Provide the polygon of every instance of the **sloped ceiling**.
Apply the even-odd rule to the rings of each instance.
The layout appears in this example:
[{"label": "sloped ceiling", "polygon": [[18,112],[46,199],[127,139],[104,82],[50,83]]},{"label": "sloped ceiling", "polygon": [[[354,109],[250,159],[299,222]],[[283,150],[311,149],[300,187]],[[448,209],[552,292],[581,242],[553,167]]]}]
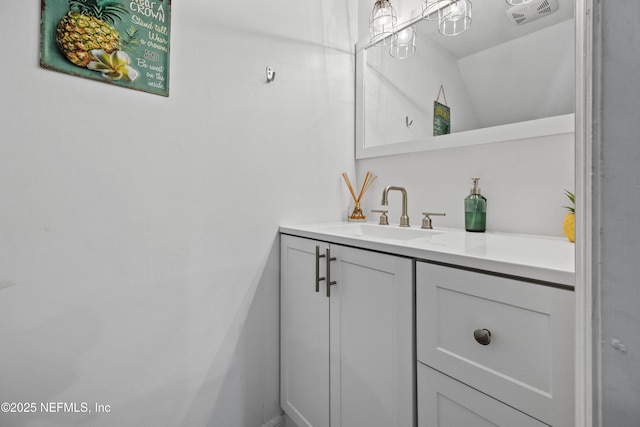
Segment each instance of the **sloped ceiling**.
[{"label": "sloped ceiling", "polygon": [[497,45],[532,33],[549,26],[574,18],[575,12],[574,0],[557,0],[559,7],[555,12],[531,22],[520,25],[513,24],[507,17],[507,11],[513,7],[509,5],[503,0],[472,0],[472,10],[471,14],[472,24],[468,30],[454,37],[448,37],[438,34],[437,21],[419,21],[417,31],[418,33],[430,38],[437,44],[441,46],[457,58],[461,58]]}]

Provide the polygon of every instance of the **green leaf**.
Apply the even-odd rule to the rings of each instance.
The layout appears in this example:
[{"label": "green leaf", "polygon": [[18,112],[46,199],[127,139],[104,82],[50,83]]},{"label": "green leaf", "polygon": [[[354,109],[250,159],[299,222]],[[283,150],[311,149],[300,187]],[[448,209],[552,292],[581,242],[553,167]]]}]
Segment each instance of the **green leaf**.
[{"label": "green leaf", "polygon": [[135,53],[140,43],[138,39],[138,29],[132,25],[130,28],[126,30],[124,35],[122,38],[123,49],[128,52]]},{"label": "green leaf", "polygon": [[565,194],[569,199],[571,202],[572,206],[563,206],[563,207],[568,209],[569,212],[574,213],[575,213],[575,194],[565,189]]},{"label": "green leaf", "polygon": [[69,0],[69,8],[71,11],[78,12],[82,14],[92,16],[111,24],[115,24],[116,20],[123,20],[123,16],[129,13],[128,9],[117,1],[113,0]]}]

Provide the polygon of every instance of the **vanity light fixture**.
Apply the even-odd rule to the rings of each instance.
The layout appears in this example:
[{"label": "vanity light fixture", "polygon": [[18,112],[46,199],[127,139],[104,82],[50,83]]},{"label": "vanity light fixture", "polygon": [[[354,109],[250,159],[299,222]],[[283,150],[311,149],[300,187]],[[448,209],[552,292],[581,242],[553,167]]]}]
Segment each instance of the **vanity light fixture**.
[{"label": "vanity light fixture", "polygon": [[[416,28],[414,24],[397,31],[397,14],[389,0],[375,0],[369,23],[371,45],[380,46],[386,46],[391,45],[389,52],[392,57],[399,59],[407,58],[416,52]],[[433,21],[438,20],[438,29],[441,34],[447,36],[455,36],[467,30],[471,23],[471,0],[421,0],[422,6],[422,19]],[[532,1],[530,0],[506,0],[510,1]]]},{"label": "vanity light fixture", "polygon": [[404,59],[414,54],[416,50],[415,44],[416,42],[416,29],[414,24],[397,32],[397,37],[392,44],[389,52],[392,57],[399,59]]},{"label": "vanity light fixture", "polygon": [[440,14],[438,30],[439,30],[440,34],[447,36],[456,36],[467,30],[471,24],[471,11],[472,5],[471,0],[452,0],[444,9],[440,9],[439,15]]},{"label": "vanity light fixture", "polygon": [[528,3],[532,1],[533,0],[504,0],[510,5],[520,5]]},{"label": "vanity light fixture", "polygon": [[371,43],[377,46],[384,46],[392,44],[397,37],[396,29],[397,15],[389,0],[377,0],[374,5],[371,15],[369,24],[371,39]]}]

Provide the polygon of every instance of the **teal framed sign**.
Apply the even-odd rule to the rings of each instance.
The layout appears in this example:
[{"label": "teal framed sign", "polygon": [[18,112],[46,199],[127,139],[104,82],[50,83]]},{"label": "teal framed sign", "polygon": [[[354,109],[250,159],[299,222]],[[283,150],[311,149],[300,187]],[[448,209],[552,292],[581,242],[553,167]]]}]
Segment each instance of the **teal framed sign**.
[{"label": "teal framed sign", "polygon": [[[438,96],[434,102],[433,115],[433,136],[437,136],[450,134],[451,129],[450,125],[451,121],[450,107],[448,107],[445,93],[443,85],[440,85]],[[444,104],[440,103],[440,95],[442,95],[444,99]]]},{"label": "teal framed sign", "polygon": [[434,112],[433,131],[433,135],[436,136],[450,134],[450,108],[447,106],[438,102],[439,101],[434,101]]},{"label": "teal framed sign", "polygon": [[171,0],[41,0],[41,32],[40,65],[45,68],[128,88],[169,97],[170,42]]}]

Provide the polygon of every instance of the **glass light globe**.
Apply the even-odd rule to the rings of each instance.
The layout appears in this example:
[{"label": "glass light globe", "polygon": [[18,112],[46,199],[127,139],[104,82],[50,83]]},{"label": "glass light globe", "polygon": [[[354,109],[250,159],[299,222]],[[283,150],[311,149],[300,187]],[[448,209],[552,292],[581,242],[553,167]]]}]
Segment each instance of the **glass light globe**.
[{"label": "glass light globe", "polygon": [[393,41],[389,52],[392,57],[399,59],[405,59],[414,54],[416,50],[415,46],[416,38],[416,30],[415,26],[411,26],[401,30],[397,34],[397,39]]},{"label": "glass light globe", "polygon": [[471,24],[471,11],[472,5],[471,0],[453,0],[445,9],[441,9],[438,30],[442,35],[451,36],[457,35],[467,30]]},{"label": "glass light globe", "polygon": [[396,38],[395,31],[397,16],[395,9],[393,8],[388,0],[379,0],[375,2],[370,19],[370,27],[371,43],[380,46],[390,45]]}]

